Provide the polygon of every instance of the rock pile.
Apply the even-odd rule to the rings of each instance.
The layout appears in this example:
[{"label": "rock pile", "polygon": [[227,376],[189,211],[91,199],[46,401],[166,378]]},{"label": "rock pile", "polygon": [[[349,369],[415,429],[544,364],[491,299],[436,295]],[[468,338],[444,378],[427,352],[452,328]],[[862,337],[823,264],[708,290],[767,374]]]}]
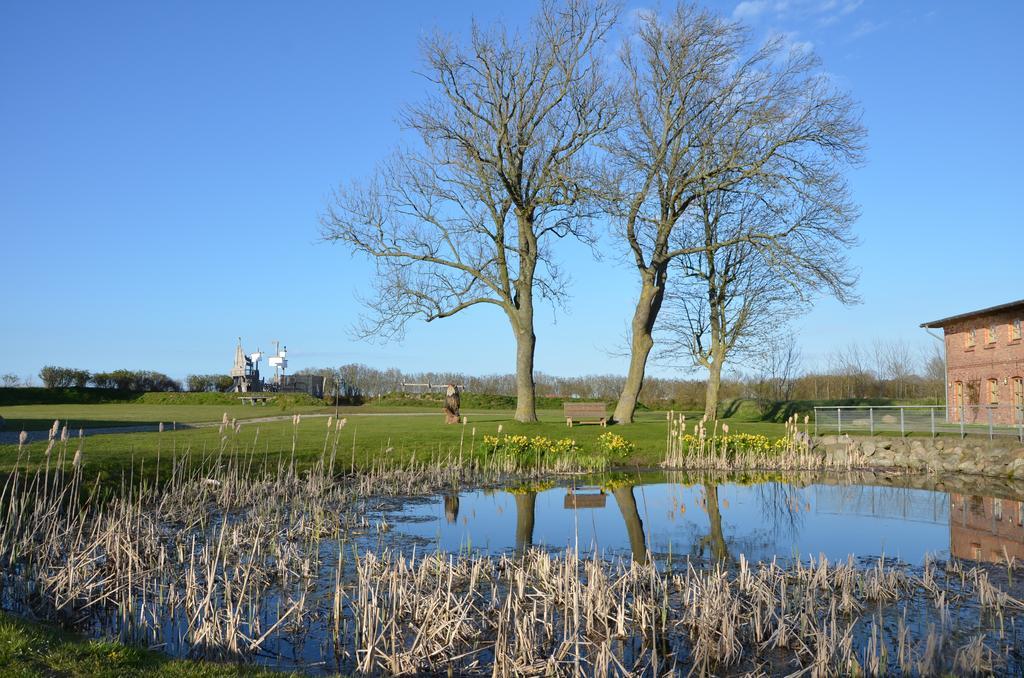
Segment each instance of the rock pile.
[{"label": "rock pile", "polygon": [[894,438],[854,437],[847,435],[833,435],[815,438],[812,448],[838,464],[848,464],[855,468],[903,469],[914,471],[948,472],[1024,479],[1024,445],[1015,439],[984,441],[965,439],[933,438]]}]

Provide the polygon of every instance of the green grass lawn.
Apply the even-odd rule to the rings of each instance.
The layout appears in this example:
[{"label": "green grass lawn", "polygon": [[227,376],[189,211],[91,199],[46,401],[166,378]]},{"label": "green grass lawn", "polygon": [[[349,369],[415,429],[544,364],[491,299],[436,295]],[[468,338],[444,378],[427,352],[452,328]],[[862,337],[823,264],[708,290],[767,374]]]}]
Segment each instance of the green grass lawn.
[{"label": "green grass lawn", "polygon": [[[474,445],[481,450],[483,435],[497,435],[500,427],[503,433],[554,438],[571,437],[585,450],[596,450],[598,436],[609,430],[634,443],[637,451],[619,463],[625,466],[654,466],[663,459],[667,420],[663,412],[641,412],[636,423],[603,428],[593,425],[566,427],[559,410],[540,410],[541,423],[523,424],[513,421],[513,411],[492,410],[464,411],[468,425],[445,425],[439,412],[433,416],[410,413],[409,408],[402,408],[402,414],[392,414],[369,407],[340,409],[347,422],[339,437],[339,455],[346,467],[364,468],[379,460],[404,462],[414,458],[422,460],[469,453]],[[333,413],[333,408],[299,408],[305,415],[297,428],[290,420],[244,424],[238,432],[227,432],[223,438],[217,427],[103,435],[85,437],[82,447],[86,472],[102,472],[116,480],[122,470],[145,460],[151,469],[159,451],[165,461],[170,454],[181,454],[187,450],[196,455],[215,453],[223,444],[228,454],[255,455],[273,460],[290,457],[294,441],[298,463],[312,465],[334,441],[327,438],[328,417],[309,415]],[[226,410],[230,417],[279,415],[280,411],[273,408],[120,404],[112,405],[58,405],[3,408],[2,416],[14,420],[5,410],[26,409],[33,415],[24,420],[44,422],[47,429],[55,418],[69,419],[73,427],[99,421],[123,423],[220,420]],[[760,433],[776,438],[784,433],[783,425],[759,422],[731,422],[732,432]],[[12,469],[18,457],[15,445],[0,446],[0,470]],[[40,442],[27,445],[30,460],[40,459],[46,443]],[[79,443],[72,439],[68,444],[70,457]]]},{"label": "green grass lawn", "polygon": [[73,430],[82,427],[101,427],[180,422],[193,423],[219,421],[226,411],[230,417],[239,419],[287,414],[294,412],[314,412],[321,408],[307,406],[290,409],[286,412],[272,405],[163,405],[136,403],[107,403],[103,404],[68,404],[28,405],[0,407],[0,414],[6,421],[5,430],[48,430],[56,418],[68,423]]},{"label": "green grass lawn", "polygon": [[250,665],[238,665],[189,660],[176,660],[154,651],[113,642],[89,640],[45,626],[31,623],[0,612],[0,673],[4,676],[59,676],[119,678],[125,676],[139,676],[167,678],[213,678],[243,676],[274,676],[297,675],[262,671]]}]

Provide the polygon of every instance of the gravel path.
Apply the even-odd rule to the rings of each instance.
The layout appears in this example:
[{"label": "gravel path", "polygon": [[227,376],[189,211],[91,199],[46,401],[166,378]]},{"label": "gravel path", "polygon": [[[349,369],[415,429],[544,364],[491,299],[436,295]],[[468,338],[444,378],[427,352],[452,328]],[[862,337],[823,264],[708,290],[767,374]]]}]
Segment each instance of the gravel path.
[{"label": "gravel path", "polygon": [[[71,437],[77,437],[80,429],[84,436],[130,433],[155,432],[159,430],[159,424],[144,424],[113,427],[101,427],[76,429],[68,431]],[[340,417],[418,416],[441,416],[437,413],[423,412],[411,412],[409,413],[342,413]],[[294,416],[289,414],[260,417],[238,420],[243,425],[289,420]],[[186,423],[164,423],[165,430],[171,430],[172,426],[178,429],[208,428],[218,426],[221,422]],[[18,444],[21,431],[3,430],[0,433],[0,445],[8,444],[12,445]],[[49,430],[27,431],[28,443],[48,440]],[[301,418],[322,418],[334,415],[325,413],[316,413],[312,414],[303,414]]]}]

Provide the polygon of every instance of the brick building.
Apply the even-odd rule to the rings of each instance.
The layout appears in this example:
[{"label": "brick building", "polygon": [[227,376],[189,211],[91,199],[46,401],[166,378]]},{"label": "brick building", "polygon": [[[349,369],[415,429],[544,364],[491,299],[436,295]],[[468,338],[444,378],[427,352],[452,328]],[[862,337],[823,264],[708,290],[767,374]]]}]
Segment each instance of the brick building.
[{"label": "brick building", "polygon": [[1005,562],[1007,558],[1015,558],[1019,561],[1024,560],[1024,502],[1018,500],[950,494],[950,548],[952,556],[984,562],[999,563]]},{"label": "brick building", "polygon": [[989,420],[996,424],[1022,424],[1024,417],[1024,299],[1013,302],[961,314],[921,324],[925,328],[941,328],[944,332],[946,363],[946,398],[949,421],[970,423],[983,423]]}]

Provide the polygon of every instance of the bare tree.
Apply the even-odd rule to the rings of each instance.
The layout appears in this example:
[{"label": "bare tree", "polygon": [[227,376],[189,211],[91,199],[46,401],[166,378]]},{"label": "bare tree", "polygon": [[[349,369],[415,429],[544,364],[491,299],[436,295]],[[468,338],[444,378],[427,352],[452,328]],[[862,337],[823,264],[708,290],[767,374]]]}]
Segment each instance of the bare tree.
[{"label": "bare tree", "polygon": [[616,8],[602,0],[570,0],[563,4],[545,1],[528,34],[513,33],[500,24],[487,31],[475,25],[465,48],[446,36],[434,36],[423,43],[425,76],[432,92],[424,103],[407,109],[401,121],[417,136],[418,148],[397,152],[368,184],[338,191],[322,221],[324,238],[342,242],[377,262],[376,297],[369,302],[371,313],[361,329],[365,336],[392,336],[412,317],[430,320],[448,317],[476,305],[493,305],[504,311],[516,339],[517,421],[535,421],[534,336],[535,293],[558,303],[564,294],[564,280],[551,255],[551,240],[567,236],[587,237],[590,162],[586,156],[595,138],[607,132],[615,117],[615,98],[609,94],[596,51],[616,19]]},{"label": "bare tree", "polygon": [[856,342],[851,342],[844,347],[831,351],[828,356],[828,369],[831,374],[839,376],[841,381],[839,392],[828,396],[852,398],[862,398],[868,396],[869,385],[876,381],[876,377],[868,365],[870,359]]},{"label": "bare tree", "polygon": [[802,355],[794,336],[789,334],[768,339],[753,357],[756,368],[756,396],[762,407],[771,402],[785,401],[791,399],[796,380],[800,377]]},{"label": "bare tree", "polygon": [[[615,221],[639,275],[641,286],[631,325],[629,372],[613,417],[620,422],[631,422],[654,341],[655,324],[664,302],[672,260],[704,252],[711,256],[718,248],[747,243],[763,253],[777,240],[822,239],[826,222],[831,222],[840,243],[851,242],[845,229],[855,213],[838,168],[860,160],[863,131],[849,96],[834,89],[811,53],[787,49],[781,38],[752,50],[748,33],[739,26],[692,6],[681,4],[665,21],[652,11],[641,15],[636,36],[623,49],[621,59],[626,76],[623,126],[607,149],[610,160],[606,208]],[[796,222],[779,219],[749,224],[747,230],[731,231],[729,238],[705,242],[702,238],[680,237],[678,231],[700,222],[688,218],[703,197],[722,191],[756,191],[783,194],[793,203],[817,203],[817,217]],[[783,247],[772,266],[785,269]],[[773,202],[777,207],[786,202],[777,198]],[[845,281],[835,289],[846,290]]]},{"label": "bare tree", "polygon": [[873,352],[875,357],[877,378],[881,381],[888,381],[893,385],[897,399],[906,397],[907,387],[908,382],[914,375],[913,355],[910,346],[902,340],[880,340],[876,339],[873,343]]},{"label": "bare tree", "polygon": [[922,378],[926,387],[931,391],[937,402],[944,396],[946,387],[946,368],[944,344],[930,343],[929,349],[924,349],[921,356]]},{"label": "bare tree", "polygon": [[[799,238],[781,237],[766,244],[759,240],[745,240],[736,235],[753,231],[769,233],[777,220],[786,231],[788,224],[815,220],[819,205],[799,203],[796,207],[769,201],[767,194],[754,191],[720,191],[703,195],[696,201],[701,229],[699,237],[705,243],[738,242],[681,256],[675,261],[682,275],[669,294],[669,309],[663,330],[667,355],[683,355],[708,370],[705,397],[705,413],[710,420],[716,417],[723,368],[726,360],[740,355],[757,356],[785,330],[787,320],[806,309],[809,295],[824,289],[843,297],[852,282],[838,251],[848,241],[842,229],[805,230]],[[801,213],[791,213],[790,206]]]}]

